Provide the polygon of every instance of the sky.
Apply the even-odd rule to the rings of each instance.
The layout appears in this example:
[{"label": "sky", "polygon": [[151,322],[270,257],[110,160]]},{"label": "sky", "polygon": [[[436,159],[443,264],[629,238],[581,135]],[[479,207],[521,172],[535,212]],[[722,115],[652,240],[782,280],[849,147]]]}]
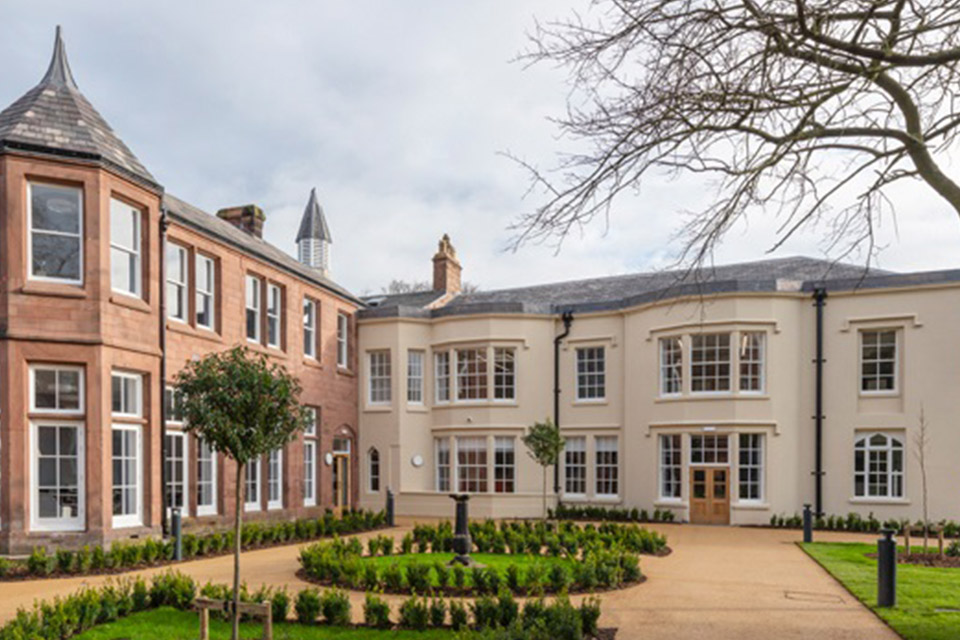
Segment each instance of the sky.
[{"label": "sky", "polygon": [[[555,166],[558,152],[571,148],[549,118],[562,115],[570,88],[565,70],[515,62],[537,20],[548,21],[588,7],[586,0],[490,0],[469,3],[434,0],[270,1],[222,0],[146,2],[0,0],[5,36],[0,41],[0,106],[6,106],[40,81],[48,63],[56,24],[62,25],[70,63],[81,90],[167,191],[210,212],[232,205],[256,203],[266,211],[265,239],[294,255],[297,226],[311,188],[316,186],[333,235],[332,276],[357,294],[376,293],[392,279],[429,280],[432,257],[442,233],[449,233],[464,269],[463,278],[485,290],[670,267],[680,246],[675,237],[684,213],[708,201],[711,185],[699,179],[649,179],[640,191],[616,202],[608,222],[599,221],[568,238],[561,247],[528,245],[510,252],[511,223],[538,204],[538,194],[528,194],[529,176],[504,154],[510,152],[539,167]],[[914,183],[893,194],[898,215],[882,225],[880,267],[896,270],[928,270],[960,267],[960,219],[924,185]],[[735,228],[714,255],[717,263],[769,258],[778,220],[760,212]],[[814,231],[795,238],[771,256],[808,255],[822,258],[822,236]]]}]

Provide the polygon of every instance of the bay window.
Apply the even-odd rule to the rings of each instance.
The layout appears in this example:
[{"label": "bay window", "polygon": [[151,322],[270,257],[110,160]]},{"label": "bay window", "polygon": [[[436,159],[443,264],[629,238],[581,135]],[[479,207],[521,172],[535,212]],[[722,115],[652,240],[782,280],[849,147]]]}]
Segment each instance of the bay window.
[{"label": "bay window", "polygon": [[111,266],[111,289],[116,292],[137,297],[142,296],[141,255],[141,210],[116,199],[111,199],[110,204]]},{"label": "bay window", "polygon": [[488,488],[487,475],[487,445],[485,437],[458,437],[456,441],[457,447],[457,469],[458,489],[459,493],[486,493]]},{"label": "bay window", "polygon": [[660,363],[660,393],[665,396],[681,394],[682,390],[683,363],[682,356],[682,339],[678,337],[668,337],[659,339]]},{"label": "bay window", "polygon": [[413,404],[423,404],[424,351],[408,350],[407,375],[407,402]]},{"label": "bay window", "polygon": [[139,526],[142,524],[140,479],[142,475],[141,464],[141,448],[140,425],[119,423],[112,426],[112,503],[113,527]]},{"label": "bay window", "polygon": [[449,438],[437,438],[434,440],[435,446],[435,461],[436,473],[435,484],[437,492],[449,492],[451,489],[451,469],[450,446]]},{"label": "bay window", "polygon": [[731,362],[730,333],[717,333],[715,334],[699,334],[691,336],[691,392],[698,393],[730,392]]},{"label": "bay window", "polygon": [[435,401],[438,403],[444,403],[449,402],[451,398],[450,387],[451,380],[450,375],[450,352],[446,351],[443,351],[434,353],[435,389]]},{"label": "bay window", "polygon": [[457,400],[486,400],[488,396],[487,389],[487,356],[486,349],[474,348],[456,349],[456,370]]},{"label": "bay window", "polygon": [[514,400],[516,397],[516,357],[514,348],[500,347],[494,347],[494,379],[493,384],[495,400]]},{"label": "bay window", "polygon": [[765,334],[761,332],[743,332],[740,334],[739,363],[740,374],[739,389],[742,392],[762,393],[764,389]]},{"label": "bay window", "polygon": [[42,366],[38,365],[30,368],[31,384],[31,410],[46,413],[79,414],[83,412],[84,381],[83,368],[71,366]]},{"label": "bay window", "polygon": [[32,483],[32,529],[45,531],[81,531],[85,528],[84,431],[81,423],[39,420],[31,422],[31,434],[33,454]]},{"label": "bay window", "polygon": [[392,401],[391,386],[391,359],[389,350],[377,350],[368,353],[369,366],[368,371],[368,399],[370,404],[388,404]]},{"label": "bay window", "polygon": [[515,489],[515,437],[497,436],[494,441],[494,492],[499,493],[513,493]]},{"label": "bay window", "polygon": [[31,182],[28,187],[29,265],[31,279],[74,284],[83,284],[83,192],[80,188]]}]

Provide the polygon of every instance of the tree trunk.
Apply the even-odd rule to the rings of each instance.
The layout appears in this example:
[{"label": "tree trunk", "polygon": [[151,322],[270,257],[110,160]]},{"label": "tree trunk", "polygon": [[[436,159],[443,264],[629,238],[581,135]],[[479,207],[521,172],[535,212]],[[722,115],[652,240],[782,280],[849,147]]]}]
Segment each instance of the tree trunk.
[{"label": "tree trunk", "polygon": [[240,615],[239,611],[240,591],[240,572],[241,538],[242,510],[245,501],[242,494],[244,465],[238,462],[237,466],[235,508],[234,582],[233,589],[232,633],[231,640],[239,640],[239,629]]}]

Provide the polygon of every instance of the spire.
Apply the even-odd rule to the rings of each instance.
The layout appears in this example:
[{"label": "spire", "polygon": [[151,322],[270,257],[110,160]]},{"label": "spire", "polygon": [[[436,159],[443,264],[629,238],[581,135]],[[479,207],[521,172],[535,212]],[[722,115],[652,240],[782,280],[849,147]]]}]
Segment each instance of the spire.
[{"label": "spire", "polygon": [[59,24],[56,28],[55,41],[53,55],[47,71],[40,84],[46,86],[53,86],[59,88],[79,89],[72,75],[64,45],[62,38],[62,30]]},{"label": "spire", "polygon": [[304,211],[299,230],[296,239],[297,242],[307,239],[312,239],[323,240],[332,244],[332,237],[329,230],[322,207],[319,204],[315,187],[311,189],[308,202]]}]

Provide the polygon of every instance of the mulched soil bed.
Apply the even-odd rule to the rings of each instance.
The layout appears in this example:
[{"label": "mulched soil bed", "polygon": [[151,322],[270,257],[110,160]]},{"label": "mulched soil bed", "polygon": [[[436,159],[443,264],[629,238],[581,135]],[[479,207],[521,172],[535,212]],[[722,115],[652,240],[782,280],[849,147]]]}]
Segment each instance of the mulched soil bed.
[{"label": "mulched soil bed", "polygon": [[[906,564],[931,567],[944,568],[960,568],[960,557],[952,557],[946,556],[941,558],[935,553],[922,553],[898,554],[898,564]],[[877,552],[865,554],[867,557],[877,559]]]}]

